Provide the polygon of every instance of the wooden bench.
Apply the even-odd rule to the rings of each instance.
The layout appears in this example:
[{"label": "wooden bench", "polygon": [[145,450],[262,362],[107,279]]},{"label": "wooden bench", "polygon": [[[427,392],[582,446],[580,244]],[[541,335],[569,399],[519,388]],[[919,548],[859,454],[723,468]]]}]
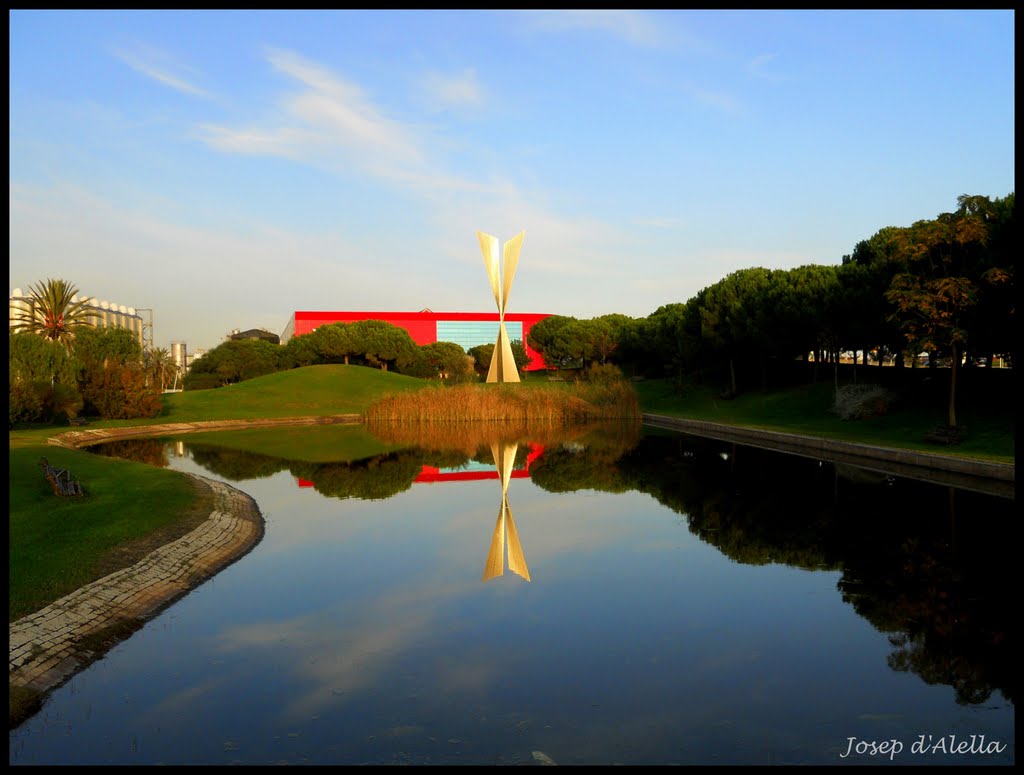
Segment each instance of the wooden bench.
[{"label": "wooden bench", "polygon": [[47,480],[51,485],[56,495],[63,496],[84,496],[84,490],[80,482],[72,478],[70,472],[66,469],[59,469],[49,464],[46,457],[40,459],[40,466]]},{"label": "wooden bench", "polygon": [[89,422],[89,420],[83,417],[75,417],[73,418],[69,418],[68,422],[70,426],[76,426],[87,425]]},{"label": "wooden bench", "polygon": [[961,443],[967,436],[967,427],[962,425],[952,426],[951,425],[939,425],[931,432],[925,435],[924,440],[929,443],[947,445],[953,445]]}]

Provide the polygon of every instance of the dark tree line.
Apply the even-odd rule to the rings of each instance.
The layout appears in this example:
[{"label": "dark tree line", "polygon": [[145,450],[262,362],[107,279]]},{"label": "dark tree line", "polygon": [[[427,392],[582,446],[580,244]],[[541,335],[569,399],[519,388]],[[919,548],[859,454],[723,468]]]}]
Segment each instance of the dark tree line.
[{"label": "dark tree line", "polygon": [[859,243],[838,264],[802,266],[782,271],[756,267],[735,271],[684,302],[664,305],[644,319],[610,314],[587,321],[556,315],[533,326],[528,341],[541,354],[548,368],[586,368],[589,364],[610,362],[635,375],[676,378],[680,382],[713,373],[726,382],[726,395],[753,387],[768,388],[770,364],[800,360],[820,365],[837,365],[842,352],[861,353],[860,365],[918,366],[918,352],[929,352],[929,366],[947,358],[950,364],[949,425],[955,425],[956,380],[960,362],[992,364],[996,353],[1011,361],[1013,354],[1015,252],[1014,194],[1002,198],[962,195],[955,211],[903,227],[886,227]]}]

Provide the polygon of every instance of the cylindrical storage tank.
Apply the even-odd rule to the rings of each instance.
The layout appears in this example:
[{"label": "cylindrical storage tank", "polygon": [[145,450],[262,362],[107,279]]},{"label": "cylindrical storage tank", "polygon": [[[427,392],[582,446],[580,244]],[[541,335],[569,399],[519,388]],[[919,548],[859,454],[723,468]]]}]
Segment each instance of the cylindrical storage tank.
[{"label": "cylindrical storage tank", "polygon": [[[83,311],[91,314],[93,311],[91,306],[89,297],[83,295],[78,296],[78,301],[82,306]],[[94,317],[86,317],[85,322],[90,325],[94,325],[95,321]]]},{"label": "cylindrical storage tank", "polygon": [[82,296],[81,300],[89,314],[87,321],[89,325],[96,327],[100,326],[98,302],[96,298],[92,297]]},{"label": "cylindrical storage tank", "polygon": [[133,307],[128,307],[127,310],[125,320],[125,326],[139,342],[140,344],[144,346],[141,336],[141,320]]},{"label": "cylindrical storage tank", "polygon": [[15,288],[10,299],[9,310],[9,322],[12,326],[16,326],[20,329],[21,327],[16,322],[23,315],[31,312],[32,306],[28,299],[24,297],[20,288]]},{"label": "cylindrical storage tank", "polygon": [[171,342],[171,355],[174,362],[178,367],[184,369],[187,365],[187,346],[185,342]]}]

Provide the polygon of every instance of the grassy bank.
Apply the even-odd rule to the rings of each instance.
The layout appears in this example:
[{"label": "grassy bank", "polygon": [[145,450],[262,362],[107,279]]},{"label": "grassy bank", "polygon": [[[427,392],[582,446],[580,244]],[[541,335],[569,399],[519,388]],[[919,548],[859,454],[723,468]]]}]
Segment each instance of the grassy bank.
[{"label": "grassy bank", "polygon": [[945,420],[945,406],[934,402],[908,400],[895,405],[884,415],[870,419],[842,420],[832,410],[834,387],[826,382],[766,393],[751,391],[727,400],[720,397],[720,391],[705,387],[690,387],[680,394],[668,379],[636,382],[639,399],[644,412],[814,436],[867,444],[1012,463],[1014,459],[1014,407],[997,403],[966,404],[958,410],[958,420],[969,429],[967,440],[958,445],[949,447],[930,444],[924,440],[926,435]]},{"label": "grassy bank", "polygon": [[[204,501],[189,479],[174,472],[142,464],[53,447],[28,446],[11,451],[9,462],[9,616],[10,622],[39,609],[87,583],[133,563],[156,547],[189,531],[209,515],[209,505],[202,514]],[[84,486],[86,497],[57,497],[44,477],[38,462],[44,455],[53,466],[66,469]],[[152,536],[158,536],[159,542],[154,545]]]},{"label": "grassy bank", "polygon": [[[384,394],[418,390],[428,384],[422,380],[360,366],[338,365],[315,366],[267,375],[222,388],[162,395],[163,411],[155,417],[126,420],[94,420],[85,428],[112,428],[209,421],[362,414],[372,402]],[[48,438],[72,428],[47,425],[10,431],[10,446],[14,448],[27,444],[45,444]]]}]

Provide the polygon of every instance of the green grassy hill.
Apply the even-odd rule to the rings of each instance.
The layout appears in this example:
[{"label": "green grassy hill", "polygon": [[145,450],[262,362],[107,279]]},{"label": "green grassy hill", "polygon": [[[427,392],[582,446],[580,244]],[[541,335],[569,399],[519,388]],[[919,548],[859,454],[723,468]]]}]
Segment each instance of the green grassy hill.
[{"label": "green grassy hill", "polygon": [[332,364],[305,367],[271,374],[220,388],[163,395],[165,412],[154,422],[188,422],[205,420],[267,418],[363,413],[372,401],[386,394],[420,389],[430,383],[423,380],[364,366]]}]

